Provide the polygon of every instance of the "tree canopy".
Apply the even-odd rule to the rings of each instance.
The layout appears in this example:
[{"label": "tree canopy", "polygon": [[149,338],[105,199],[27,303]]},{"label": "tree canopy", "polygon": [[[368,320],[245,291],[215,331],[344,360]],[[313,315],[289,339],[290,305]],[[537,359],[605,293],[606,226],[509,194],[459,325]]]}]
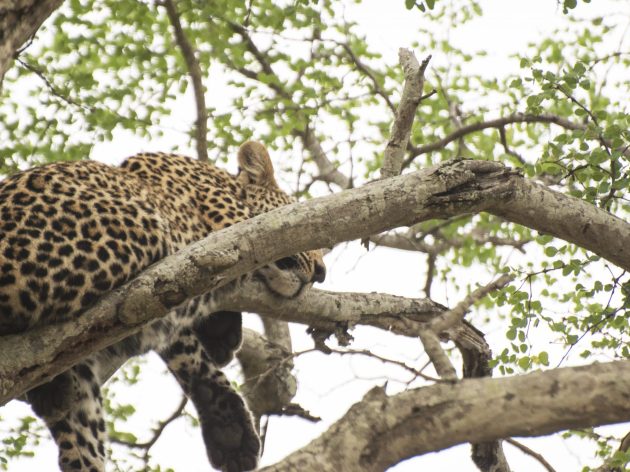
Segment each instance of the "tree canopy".
[{"label": "tree canopy", "polygon": [[[582,457],[584,470],[622,470],[630,460],[627,436],[597,429],[599,425],[630,420],[629,408],[618,401],[628,383],[630,280],[629,230],[630,147],[628,6],[623,0],[598,6],[563,0],[556,11],[557,29],[509,57],[454,44],[452,33],[483,18],[486,1],[397,1],[417,23],[416,41],[398,56],[379,53],[355,12],[370,2],[331,0],[305,1],[69,0],[45,10],[43,26],[15,52],[13,63],[2,79],[0,101],[0,174],[5,175],[48,162],[99,157],[116,149],[112,162],[134,152],[118,141],[156,149],[156,143],[228,166],[240,144],[253,137],[270,147],[285,187],[308,202],[283,215],[298,226],[285,235],[259,236],[269,258],[362,237],[366,259],[383,253],[381,248],[418,254],[422,265],[400,271],[415,282],[413,299],[393,295],[312,291],[300,303],[272,301],[255,283],[250,294],[226,295],[226,308],[261,313],[265,338],[249,330],[235,375],[257,418],[294,415],[313,423],[327,412],[310,412],[293,401],[296,390],[320,373],[291,369],[304,356],[321,356],[322,366],[358,357],[389,369],[381,378],[361,382],[364,399],[347,400],[348,412],[316,441],[269,468],[277,471],[333,444],[346,444],[345,427],[362,452],[357,458],[348,453],[345,470],[380,470],[411,457],[463,442],[473,443],[473,460],[481,470],[508,470],[500,439],[515,436],[538,436],[558,432],[592,442],[590,457]],[[170,416],[156,411],[157,433],[145,442],[129,430],[137,407],[124,393],[142,386],[146,360],[127,364],[110,382],[107,408],[114,463],[121,470],[166,470],[153,456],[152,445],[175,418],[188,417],[195,426],[195,414],[183,398]],[[0,464],[7,471],[16,457],[33,455],[46,434],[31,415],[3,422]],[[286,321],[308,325],[313,346],[293,352]],[[373,347],[374,328],[390,343],[412,343],[420,349],[407,356]],[[380,410],[399,413],[390,429],[364,420]],[[385,453],[367,432],[390,434],[401,448]],[[523,396],[523,403],[509,416],[510,405],[496,406],[515,392]],[[376,281],[397,271],[379,258],[383,273],[369,274]],[[462,416],[462,425],[437,426],[431,422],[455,420],[447,414]],[[511,439],[549,471],[545,459]],[[497,430],[484,423],[484,413],[496,422]],[[341,251],[335,249],[328,263],[332,268]],[[561,405],[573,414],[555,417]],[[372,388],[390,377],[387,389]],[[330,470],[343,470],[329,457]],[[488,387],[490,375],[503,378]],[[584,369],[558,369],[587,364]],[[333,194],[330,201],[313,198]]]}]

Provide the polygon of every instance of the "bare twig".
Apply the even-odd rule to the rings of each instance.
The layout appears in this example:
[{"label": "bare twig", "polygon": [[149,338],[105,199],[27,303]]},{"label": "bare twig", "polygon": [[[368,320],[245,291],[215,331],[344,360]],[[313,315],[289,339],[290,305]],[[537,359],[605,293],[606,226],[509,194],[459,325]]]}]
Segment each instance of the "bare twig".
[{"label": "bare twig", "polygon": [[347,42],[335,42],[344,49],[358,70],[368,77],[372,83],[374,92],[382,98],[395,116],[397,107],[393,104],[389,95],[380,85],[373,71],[358,58],[350,46]]},{"label": "bare twig", "polygon": [[504,440],[516,448],[517,448],[526,454],[532,457],[538,461],[547,471],[552,472],[556,472],[555,470],[544,457],[540,454],[534,451],[520,442],[517,441],[511,438]]},{"label": "bare twig", "polygon": [[454,326],[461,321],[468,310],[475,302],[481,299],[491,292],[499,289],[503,287],[513,280],[514,276],[507,274],[503,274],[496,280],[486,285],[479,287],[467,296],[452,309],[445,312],[431,321],[430,325],[432,330],[437,333],[444,331]]},{"label": "bare twig", "polygon": [[505,150],[506,154],[510,155],[516,158],[521,164],[525,164],[524,158],[519,154],[511,149],[508,144],[506,135],[505,126],[499,127],[500,140]]},{"label": "bare twig", "polygon": [[159,422],[153,430],[153,434],[150,439],[144,442],[134,442],[125,441],[115,437],[109,437],[110,442],[120,444],[132,448],[141,449],[145,450],[145,457],[147,456],[149,451],[157,441],[168,425],[180,417],[181,417],[188,402],[188,398],[183,395],[177,407],[169,417],[164,420]]},{"label": "bare twig", "polygon": [[441,380],[423,373],[421,369],[420,370],[410,366],[403,362],[381,356],[369,350],[364,349],[358,350],[342,350],[329,348],[331,353],[342,355],[360,355],[373,358],[387,364],[395,365],[410,373],[416,377],[419,377],[425,380],[433,382],[440,382]]},{"label": "bare twig", "polygon": [[198,159],[202,161],[208,161],[207,127],[208,115],[204,96],[205,89],[203,85],[201,68],[194,49],[183,30],[177,10],[173,0],[161,0],[160,4],[164,6],[174,31],[176,42],[180,49],[184,58],[193,87],[196,105],[197,118],[195,125],[195,136]]},{"label": "bare twig", "polygon": [[17,57],[16,60],[22,67],[38,76],[44,83],[49,92],[66,103],[92,112],[96,107],[91,107],[81,103],[66,95],[53,84],[52,83],[41,69]]},{"label": "bare twig", "polygon": [[436,265],[437,255],[433,253],[429,253],[427,258],[426,281],[425,279],[424,292],[426,297],[430,298],[432,284],[434,278]]}]

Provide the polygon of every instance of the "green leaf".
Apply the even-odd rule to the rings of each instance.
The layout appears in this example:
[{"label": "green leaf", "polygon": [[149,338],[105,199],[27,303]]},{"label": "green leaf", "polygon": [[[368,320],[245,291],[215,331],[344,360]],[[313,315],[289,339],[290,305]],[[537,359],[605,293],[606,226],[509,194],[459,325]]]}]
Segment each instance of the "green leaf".
[{"label": "green leaf", "polygon": [[549,357],[547,352],[545,351],[543,351],[538,354],[538,359],[539,363],[544,364],[542,365],[548,366],[549,364]]}]

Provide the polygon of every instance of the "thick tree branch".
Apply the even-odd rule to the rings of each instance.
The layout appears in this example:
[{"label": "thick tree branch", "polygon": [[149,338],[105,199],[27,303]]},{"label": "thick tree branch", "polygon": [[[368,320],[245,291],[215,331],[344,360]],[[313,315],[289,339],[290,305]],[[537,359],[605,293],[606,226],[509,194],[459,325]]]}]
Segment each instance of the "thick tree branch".
[{"label": "thick tree branch", "polygon": [[165,7],[170,22],[173,27],[176,42],[181,51],[187,66],[189,76],[193,86],[196,108],[197,118],[195,124],[195,135],[197,154],[199,160],[208,161],[207,125],[208,117],[204,94],[205,90],[202,80],[202,71],[194,49],[187,37],[181,25],[180,18],[173,0],[160,0],[159,4]]},{"label": "thick tree branch", "polygon": [[[5,337],[0,344],[0,404],[5,402],[66,369],[80,359],[135,332],[151,320],[162,316],[188,299],[211,290],[219,297],[218,288],[265,263],[306,250],[332,246],[340,242],[423,221],[485,210],[510,220],[569,241],[594,252],[626,270],[630,270],[630,224],[584,201],[557,193],[523,178],[496,162],[464,160],[449,162],[436,167],[376,182],[331,196],[281,208],[220,231],[149,268],[133,281],[111,293],[72,323],[44,327],[21,335]],[[215,310],[230,308],[210,307]]]},{"label": "thick tree branch", "polygon": [[437,451],[465,442],[484,442],[512,436],[537,436],[572,428],[614,423],[630,420],[630,404],[627,400],[630,383],[630,361],[618,361],[605,364],[559,369],[500,379],[469,379],[456,384],[442,384],[411,390],[389,397],[378,387],[371,390],[340,419],[318,438],[278,463],[262,469],[265,472],[303,470],[358,472],[380,472],[405,459],[433,451]]},{"label": "thick tree branch", "polygon": [[18,49],[31,37],[35,34],[41,25],[61,4],[63,0],[0,0],[0,88],[5,74],[11,65]]},{"label": "thick tree branch", "polygon": [[426,323],[446,310],[444,306],[427,299],[411,299],[393,295],[374,293],[367,294],[347,292],[337,293],[312,289],[293,299],[280,300],[266,289],[262,283],[256,280],[250,280],[235,290],[223,290],[216,298],[216,303],[226,310],[256,311],[265,316],[285,321],[301,323],[326,332],[333,332],[339,328],[350,329],[356,325],[363,325],[375,327],[401,335],[414,335]]}]

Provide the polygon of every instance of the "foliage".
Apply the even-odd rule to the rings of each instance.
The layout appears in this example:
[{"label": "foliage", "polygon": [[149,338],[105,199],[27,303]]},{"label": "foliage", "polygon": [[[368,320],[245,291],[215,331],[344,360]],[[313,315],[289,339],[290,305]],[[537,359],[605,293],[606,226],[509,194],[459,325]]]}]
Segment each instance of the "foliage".
[{"label": "foliage", "polygon": [[[9,470],[9,464],[11,460],[21,457],[33,457],[35,453],[34,451],[39,443],[41,438],[45,437],[46,431],[36,418],[31,416],[24,416],[18,420],[17,424],[10,427],[7,431],[3,431],[3,438],[0,444],[0,470]],[[3,426],[7,424],[3,421]]]},{"label": "foliage", "polygon": [[[409,10],[416,8],[424,13],[427,9],[429,10],[433,10],[435,6],[437,0],[405,0],[405,7]],[[568,11],[577,7],[577,0],[563,0],[562,5],[564,14],[570,12]],[[584,3],[590,3],[591,0],[583,0]]]},{"label": "foliage", "polygon": [[[490,64],[486,51],[472,51],[450,41],[449,32],[483,15],[479,1],[405,1],[410,15],[420,8],[417,50],[433,53],[427,85],[439,91],[423,102],[417,112],[406,169],[418,169],[459,156],[504,162],[545,183],[627,219],[628,213],[630,118],[627,111],[629,52],[610,48],[609,36],[622,37],[623,24],[615,17],[577,19],[567,15],[558,30],[511,58],[513,73],[495,75]],[[318,139],[332,164],[357,185],[377,177],[401,87],[402,75],[394,57],[384,57],[371,47],[360,25],[347,18],[339,1],[216,0],[212,2],[181,0],[176,3],[188,40],[194,45],[207,86],[210,153],[214,160],[226,159],[242,141],[256,136],[288,158],[283,161],[283,180],[291,182],[299,195],[318,195],[328,191],[309,150],[308,138]],[[174,129],[162,126],[178,108],[193,109],[186,66],[161,2],[98,0],[73,0],[64,4],[31,46],[24,50],[5,81],[0,103],[0,114],[11,118],[0,121],[0,172],[7,174],[23,167],[57,160],[89,158],[95,143],[130,135],[149,139],[168,134],[184,149],[194,138],[194,118]],[[460,295],[495,274],[508,270],[517,276],[514,283],[478,303],[473,319],[481,323],[501,316],[505,335],[502,346],[493,346],[498,373],[508,374],[561,365],[574,353],[579,359],[628,358],[630,289],[628,275],[574,246],[485,214],[444,221],[429,221],[412,228],[414,240],[429,244],[436,261],[427,278]],[[133,405],[117,405],[106,402],[111,435],[120,441],[137,442],[136,436],[120,427],[134,411]],[[27,444],[31,422],[11,434],[0,450],[2,464],[14,456],[30,454]],[[430,151],[422,148],[467,127],[473,128],[498,117],[515,117],[511,123],[472,131]],[[613,438],[569,432],[596,441],[603,458],[615,455]],[[124,372],[125,383],[134,383],[140,369]],[[576,7],[576,0],[563,0],[564,13]],[[614,459],[621,463],[629,458],[617,452]],[[227,104],[214,95],[218,85]]]}]

